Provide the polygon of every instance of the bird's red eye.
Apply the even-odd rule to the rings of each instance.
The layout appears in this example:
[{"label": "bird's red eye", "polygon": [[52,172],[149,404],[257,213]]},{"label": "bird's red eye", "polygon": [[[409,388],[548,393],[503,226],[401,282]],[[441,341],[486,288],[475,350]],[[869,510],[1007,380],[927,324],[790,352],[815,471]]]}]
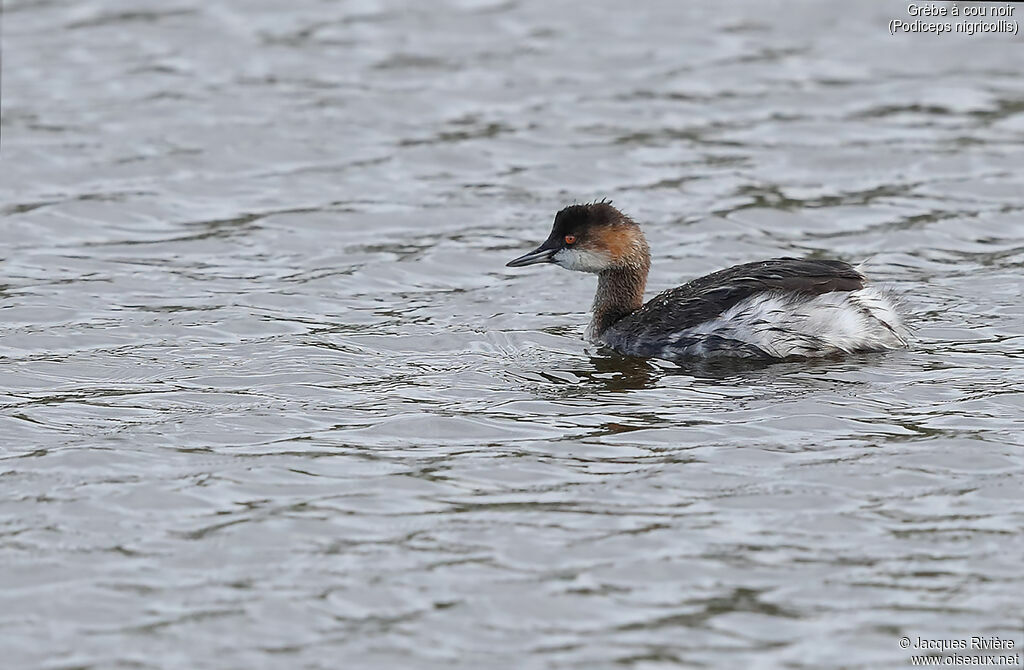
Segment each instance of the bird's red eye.
[{"label": "bird's red eye", "polygon": [[566,244],[572,245],[571,244],[575,243],[576,239],[576,235],[566,235],[564,239]]}]

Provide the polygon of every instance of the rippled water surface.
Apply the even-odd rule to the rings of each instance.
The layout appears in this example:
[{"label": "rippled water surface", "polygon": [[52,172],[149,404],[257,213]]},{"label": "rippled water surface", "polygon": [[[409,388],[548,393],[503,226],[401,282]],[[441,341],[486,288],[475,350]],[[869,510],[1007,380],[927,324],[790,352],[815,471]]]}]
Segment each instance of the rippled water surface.
[{"label": "rippled water surface", "polygon": [[[438,2],[7,0],[3,20],[3,128],[0,182],[0,645],[8,668],[742,668],[907,667],[898,639],[997,635],[1023,645],[1024,541],[1024,88],[1018,39],[887,34],[892,4],[800,2]],[[867,261],[870,274],[903,294],[917,339],[908,352],[756,367],[693,367],[623,359],[581,342],[594,278],[551,268],[505,269],[504,262],[540,241],[562,204],[608,196],[643,224],[655,252],[650,291],[732,264],[785,254]]]}]

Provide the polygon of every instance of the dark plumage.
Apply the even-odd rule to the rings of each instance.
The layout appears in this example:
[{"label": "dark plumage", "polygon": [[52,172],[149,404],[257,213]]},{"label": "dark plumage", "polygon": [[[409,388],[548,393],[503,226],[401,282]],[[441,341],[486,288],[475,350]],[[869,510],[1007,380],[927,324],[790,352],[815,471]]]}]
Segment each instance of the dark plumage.
[{"label": "dark plumage", "polygon": [[[763,261],[736,265],[704,276],[659,294],[638,309],[609,325],[614,329],[616,339],[649,343],[633,353],[648,355],[663,348],[669,335],[713,319],[741,302],[766,291],[777,291],[799,299],[836,291],[854,291],[864,288],[866,281],[864,276],[848,263],[836,260],[812,260],[785,257]],[[713,349],[721,350],[723,346],[738,347],[738,342],[719,342],[716,346],[714,338],[706,338]],[[766,355],[762,351],[750,348],[746,355]]]},{"label": "dark plumage", "polygon": [[630,316],[651,325],[661,322],[671,323],[676,329],[681,324],[694,325],[713,318],[745,299],[759,292],[774,290],[811,296],[836,291],[854,291],[865,287],[865,277],[848,263],[836,260],[809,260],[784,257],[776,259],[737,265],[704,276],[659,294]]}]

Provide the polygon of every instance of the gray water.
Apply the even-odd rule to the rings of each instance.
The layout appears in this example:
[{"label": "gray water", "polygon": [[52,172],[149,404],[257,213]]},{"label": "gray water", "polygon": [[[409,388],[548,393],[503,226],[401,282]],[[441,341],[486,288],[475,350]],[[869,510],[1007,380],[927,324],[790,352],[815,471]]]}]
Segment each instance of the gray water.
[{"label": "gray water", "polygon": [[[244,2],[7,0],[3,20],[3,133],[0,160],[0,644],[4,668],[908,668],[899,639],[999,636],[1024,646],[1024,300],[1024,82],[1019,38],[887,34],[886,21],[905,12],[900,3],[463,1],[412,3],[249,0]],[[909,351],[815,362],[692,367],[620,358],[581,341],[594,278],[549,267],[508,270],[502,265],[542,240],[561,205],[607,196],[642,223],[655,253],[649,293],[731,264],[786,254],[864,261],[871,276],[902,294],[916,338]]]}]

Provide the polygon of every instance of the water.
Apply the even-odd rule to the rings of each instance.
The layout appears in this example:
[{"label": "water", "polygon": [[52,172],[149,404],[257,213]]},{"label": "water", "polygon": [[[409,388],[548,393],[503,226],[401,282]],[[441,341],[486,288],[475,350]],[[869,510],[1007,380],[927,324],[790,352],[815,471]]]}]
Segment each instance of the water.
[{"label": "water", "polygon": [[[0,455],[0,646],[9,668],[735,668],[908,667],[899,639],[997,635],[1024,646],[1021,611],[1024,504],[1024,177],[1024,91],[1017,40],[1005,36],[889,35],[884,24],[906,8],[886,3],[651,3],[449,2],[445,4],[251,0],[245,3],[7,0],[3,24],[3,136],[0,187]],[[502,264],[542,240],[559,206],[605,196],[643,223],[654,250],[651,291],[732,264],[784,254],[866,260],[873,278],[902,292],[917,339],[908,352],[756,367],[690,367],[617,358],[581,342],[594,279],[548,267],[508,270]]]}]

